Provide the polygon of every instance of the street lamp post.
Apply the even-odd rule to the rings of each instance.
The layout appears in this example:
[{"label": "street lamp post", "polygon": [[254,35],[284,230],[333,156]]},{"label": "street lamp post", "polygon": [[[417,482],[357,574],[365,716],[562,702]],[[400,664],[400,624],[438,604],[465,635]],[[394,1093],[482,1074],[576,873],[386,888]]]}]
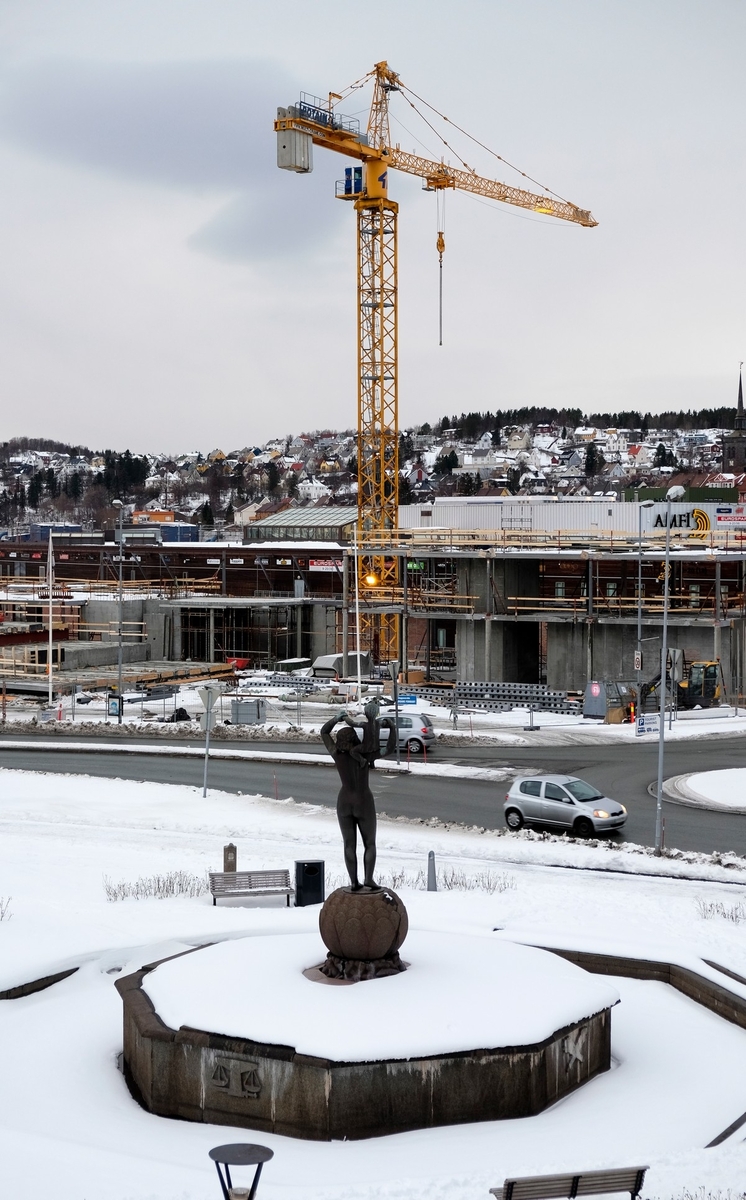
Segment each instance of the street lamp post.
[{"label": "street lamp post", "polygon": [[122,685],[122,669],[123,647],[122,643],[123,633],[123,501],[115,499],[112,503],[114,507],[118,508],[119,516],[119,561],[118,584],[118,683],[117,718],[118,724],[122,725],[122,710],[123,706]]},{"label": "street lamp post", "polygon": [[397,766],[401,766],[401,760],[399,736],[399,693],[398,680],[400,665],[399,660],[394,660],[389,663],[389,671],[393,685],[393,694],[395,713],[395,719],[396,741],[395,740]]},{"label": "street lamp post", "polygon": [[642,600],[642,510],[654,507],[654,501],[648,500],[640,502],[638,509],[638,569],[637,592],[637,658],[639,665],[636,672],[637,682],[637,707],[639,711],[641,700],[642,672],[642,611],[643,607]]},{"label": "street lamp post", "polygon": [[665,709],[666,699],[667,631],[669,596],[670,532],[671,526],[671,502],[679,500],[685,495],[685,489],[679,485],[669,489],[666,495],[667,506],[664,575],[664,602],[661,658],[659,728],[658,767],[656,806],[655,847],[656,857],[662,854],[662,798],[664,759]]}]

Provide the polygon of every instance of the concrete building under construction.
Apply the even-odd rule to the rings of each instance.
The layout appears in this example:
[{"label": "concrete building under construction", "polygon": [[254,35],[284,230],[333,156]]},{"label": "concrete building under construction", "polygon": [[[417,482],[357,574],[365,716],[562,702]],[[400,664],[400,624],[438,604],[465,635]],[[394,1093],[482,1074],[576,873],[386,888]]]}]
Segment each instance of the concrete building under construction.
[{"label": "concrete building under construction", "polygon": [[[358,549],[357,608],[362,616],[363,648],[380,658],[370,614],[385,613],[398,621],[402,662],[427,674],[459,679],[541,683],[560,689],[580,689],[591,678],[635,679],[639,613],[642,623],[643,679],[656,674],[662,623],[666,506],[600,498],[564,502],[550,499],[450,500],[400,508],[399,530],[364,541]],[[134,672],[150,663],[270,666],[283,659],[354,650],[356,635],[356,560],[344,517],[332,538],[320,540],[315,526],[287,528],[293,540],[259,540],[256,528],[247,542],[124,546],[122,561],[127,663]],[[688,660],[720,658],[729,694],[742,683],[744,644],[744,561],[746,557],[746,505],[709,502],[673,504],[671,521],[669,645],[683,649]],[[117,649],[119,547],[58,537],[55,546],[55,654],[61,673],[114,663]],[[45,671],[48,594],[46,590],[46,544],[0,542],[0,607],[9,636],[0,651],[3,677]],[[374,557],[387,559],[396,585],[371,580],[364,565]],[[21,642],[34,626],[39,637]]]}]

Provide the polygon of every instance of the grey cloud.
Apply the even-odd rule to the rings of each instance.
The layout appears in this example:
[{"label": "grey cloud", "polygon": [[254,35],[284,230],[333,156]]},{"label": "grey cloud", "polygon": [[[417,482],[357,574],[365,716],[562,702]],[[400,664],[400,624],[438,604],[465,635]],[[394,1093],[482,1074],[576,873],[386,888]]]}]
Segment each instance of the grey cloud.
[{"label": "grey cloud", "polygon": [[[318,178],[298,179],[276,169],[272,121],[277,104],[285,105],[297,97],[298,87],[281,68],[267,61],[224,61],[140,64],[73,62],[38,63],[9,74],[0,103],[0,132],[8,139],[48,158],[156,185],[199,192],[234,193],[224,209],[191,239],[191,244],[206,252],[233,258],[270,257],[316,244],[337,227],[339,206],[332,203],[329,185],[340,169],[320,159]],[[305,231],[297,220],[299,202],[303,204]]]}]

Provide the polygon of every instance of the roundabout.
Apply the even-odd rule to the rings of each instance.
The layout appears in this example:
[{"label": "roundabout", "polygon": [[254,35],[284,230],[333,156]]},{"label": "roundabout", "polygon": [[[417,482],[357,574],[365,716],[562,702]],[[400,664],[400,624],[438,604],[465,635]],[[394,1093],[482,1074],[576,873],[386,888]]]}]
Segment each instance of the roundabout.
[{"label": "roundabout", "polygon": [[746,768],[733,768],[703,772],[682,774],[671,777],[664,782],[663,792],[666,799],[680,805],[736,815],[746,815]]}]

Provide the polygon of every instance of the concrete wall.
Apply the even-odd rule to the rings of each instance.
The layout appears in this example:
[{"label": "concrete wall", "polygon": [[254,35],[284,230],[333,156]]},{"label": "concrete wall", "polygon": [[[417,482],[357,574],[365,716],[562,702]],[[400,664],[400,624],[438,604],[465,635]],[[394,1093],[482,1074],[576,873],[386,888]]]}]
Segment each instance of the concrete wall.
[{"label": "concrete wall", "polygon": [[336,609],[318,604],[314,604],[311,609],[310,644],[309,656],[313,660],[317,657],[327,654],[335,653],[337,649],[336,642]]},{"label": "concrete wall", "polygon": [[[328,1140],[357,1139],[434,1126],[528,1116],[541,1111],[610,1066],[611,1009],[607,1009],[557,1031],[542,1043],[501,1049],[483,1049],[402,1060],[344,1063],[297,1053],[292,1047],[267,1045],[186,1028],[170,1029],[160,1018],[140,984],[153,965],[115,982],[124,1004],[124,1059],[127,1076],[147,1110],[161,1115],[248,1128],[309,1139]],[[582,1044],[582,1053],[567,1052]],[[352,986],[375,986],[367,981]]]},{"label": "concrete wall", "polygon": [[[637,648],[637,626],[616,622],[583,622],[574,623],[547,622],[547,683],[551,688],[581,690],[589,679],[635,680],[634,655]],[[668,647],[683,649],[688,662],[720,656],[727,690],[731,693],[731,631],[728,625],[719,630],[720,646],[718,650],[715,628],[711,625],[680,625],[670,622],[668,629]],[[643,680],[650,680],[658,673],[661,649],[662,625],[643,623]]]},{"label": "concrete wall", "polygon": [[[115,665],[118,661],[118,645],[116,641],[102,643],[94,642],[81,642],[59,643],[64,651],[64,670],[68,673],[90,668]],[[130,645],[125,642],[122,648],[122,663],[133,663],[151,661],[150,648],[147,644],[139,643]]]}]

